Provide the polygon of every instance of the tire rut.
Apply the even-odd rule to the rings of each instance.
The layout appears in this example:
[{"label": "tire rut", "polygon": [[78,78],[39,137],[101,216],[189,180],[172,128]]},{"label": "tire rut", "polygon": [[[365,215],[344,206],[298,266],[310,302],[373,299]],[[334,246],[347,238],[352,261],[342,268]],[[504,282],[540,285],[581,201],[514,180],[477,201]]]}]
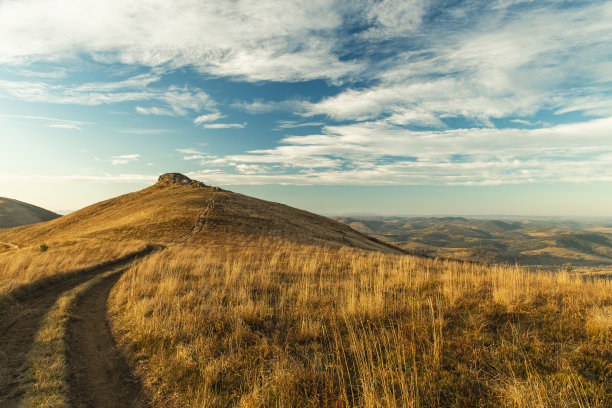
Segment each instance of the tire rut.
[{"label": "tire rut", "polygon": [[119,407],[142,408],[151,406],[143,393],[141,385],[137,377],[133,375],[127,361],[123,355],[117,348],[109,327],[107,316],[107,300],[111,290],[123,273],[117,273],[105,279],[85,292],[77,302],[71,312],[71,318],[68,324],[67,333],[67,356],[69,375],[68,381],[72,406],[77,407]]},{"label": "tire rut", "polygon": [[67,279],[40,290],[40,293],[6,308],[0,314],[0,406],[10,408],[18,406],[21,399],[18,389],[20,381],[21,369],[34,342],[36,335],[45,316],[62,293],[75,287],[91,278],[97,274],[112,270],[118,266],[114,265],[90,271]]},{"label": "tire rut", "polygon": [[152,251],[160,248],[156,246],[151,246],[144,250],[117,260],[109,262],[97,268],[93,268],[59,281],[51,283],[43,288],[35,290],[26,297],[0,309],[0,407],[7,408],[17,407],[22,399],[19,388],[24,364],[33,345],[38,331],[44,318],[60,296],[65,292],[72,289],[99,274],[126,267],[135,259],[145,256]]}]

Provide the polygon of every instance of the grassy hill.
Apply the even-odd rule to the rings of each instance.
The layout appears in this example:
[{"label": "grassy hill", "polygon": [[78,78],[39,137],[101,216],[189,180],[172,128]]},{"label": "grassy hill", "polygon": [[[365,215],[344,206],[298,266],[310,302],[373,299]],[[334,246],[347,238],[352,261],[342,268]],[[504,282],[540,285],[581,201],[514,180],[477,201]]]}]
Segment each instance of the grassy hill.
[{"label": "grassy hill", "polygon": [[522,265],[549,265],[588,266],[612,264],[612,234],[606,229],[606,225],[565,221],[543,221],[521,220],[482,220],[459,217],[426,218],[379,217],[336,217],[335,219],[357,230],[398,246],[408,251],[432,256],[486,262],[499,262],[518,263]]},{"label": "grassy hill", "polygon": [[[308,212],[203,185],[178,174],[166,174],[152,187],[93,205],[54,221],[0,231],[0,242],[7,243],[0,256],[0,279],[10,291],[12,281],[45,278],[68,256],[75,259],[72,265],[91,264],[96,257],[101,261],[156,243],[158,250],[122,267],[106,285],[87,280],[81,299],[100,299],[96,315],[70,293],[59,299],[36,337],[39,354],[51,347],[52,359],[37,358],[28,375],[17,375],[0,364],[0,381],[4,376],[9,387],[19,381],[29,401],[52,401],[55,406],[70,406],[72,373],[82,372],[80,364],[105,366],[108,348],[118,346],[138,380],[133,383],[154,407],[557,407],[607,407],[612,405],[612,280],[586,279],[564,272],[537,272],[502,266],[410,255],[370,238],[338,222]],[[382,238],[396,231],[422,230],[433,247],[455,239],[489,241],[492,248],[505,249],[494,237],[514,233],[549,240],[551,249],[564,245],[584,251],[608,245],[600,233],[564,236],[562,228],[544,231],[537,226],[501,221],[482,221],[477,227],[462,219],[447,219],[448,229],[431,219],[405,220],[364,219],[348,222],[366,232],[386,231]],[[67,332],[98,315],[100,332],[113,332],[104,352],[97,350],[77,364],[69,357],[74,345]],[[88,387],[79,387],[77,394],[90,394]],[[41,242],[48,243],[48,249],[41,253]],[[104,394],[111,403],[116,395]],[[94,376],[91,382],[107,383]],[[39,304],[34,291],[32,304]]]},{"label": "grassy hill", "polygon": [[0,197],[0,228],[9,228],[52,220],[60,217],[60,215],[34,205],[8,198]]},{"label": "grassy hill", "polygon": [[156,184],[148,188],[101,202],[46,223],[0,231],[0,242],[11,242],[21,246],[81,239],[138,240],[163,244],[191,243],[222,244],[235,242],[246,244],[265,238],[275,238],[297,243],[342,246],[396,253],[402,253],[399,249],[362,234],[334,220],[281,204],[261,200],[206,185],[175,173],[162,175]]}]

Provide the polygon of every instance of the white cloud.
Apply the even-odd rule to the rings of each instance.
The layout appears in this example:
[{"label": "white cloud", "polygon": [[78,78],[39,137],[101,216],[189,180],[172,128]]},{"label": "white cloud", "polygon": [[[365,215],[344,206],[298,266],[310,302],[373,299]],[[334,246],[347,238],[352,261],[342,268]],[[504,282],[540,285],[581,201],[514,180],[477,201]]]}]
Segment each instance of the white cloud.
[{"label": "white cloud", "polygon": [[210,129],[220,129],[239,128],[243,128],[247,125],[246,121],[245,123],[217,123],[205,124],[201,125],[205,128]]},{"label": "white cloud", "polygon": [[42,82],[0,80],[0,89],[17,98],[25,101],[64,104],[73,104],[94,106],[113,103],[149,101],[156,104],[162,103],[164,106],[153,106],[149,107],[137,106],[136,111],[141,114],[150,115],[186,116],[191,112],[198,112],[204,109],[212,109],[216,103],[203,91],[195,88],[171,86],[164,88],[153,88],[148,85],[154,80],[149,76],[140,75],[123,81],[105,83],[95,82],[73,87],[65,85],[53,85]]},{"label": "white cloud", "polygon": [[176,149],[176,151],[186,154],[205,154],[205,153],[195,149],[191,148],[187,148],[183,149]]},{"label": "white cloud", "polygon": [[0,115],[0,120],[7,119],[16,119],[32,121],[39,122],[53,122],[48,124],[44,127],[81,130],[83,125],[89,125],[93,124],[90,122],[71,120],[56,118],[42,116],[22,115]]},{"label": "white cloud", "polygon": [[120,165],[129,163],[134,161],[138,161],[142,155],[138,154],[125,154],[123,155],[114,156],[110,159],[110,163],[113,165]]},{"label": "white cloud", "polygon": [[266,173],[270,170],[268,166],[264,166],[252,164],[237,164],[235,167],[237,171],[241,174],[251,175],[256,174],[261,174]]},{"label": "white cloud", "polygon": [[323,122],[308,122],[288,121],[279,121],[275,130],[282,129],[287,129],[305,127],[309,127],[311,126],[316,127],[325,125],[325,123]]},{"label": "white cloud", "polygon": [[201,115],[195,118],[193,123],[197,125],[208,122],[213,122],[219,119],[224,118],[227,116],[217,112],[213,112],[213,113]]},{"label": "white cloud", "polygon": [[[364,121],[384,118],[394,124],[444,127],[443,118],[462,117],[493,127],[493,119],[511,116],[529,118],[543,109],[555,110],[559,114],[577,111],[596,116],[612,115],[612,79],[609,60],[612,56],[612,30],[608,29],[612,16],[612,3],[602,3],[579,8],[561,9],[543,7],[520,13],[490,13],[482,9],[476,24],[467,23],[451,26],[462,19],[456,16],[447,23],[429,27],[426,36],[417,35],[409,40],[423,48],[406,52],[400,48],[382,60],[373,62],[367,71],[360,72],[361,77],[377,84],[363,88],[350,88],[316,102],[290,100],[269,102],[261,100],[235,105],[251,113],[259,113],[282,110],[307,116],[324,115],[336,121]],[[401,18],[401,7],[388,8]],[[404,2],[409,7],[420,8],[419,2]],[[371,11],[385,7],[386,2],[380,2]],[[470,7],[461,10],[469,19]],[[389,23],[400,30],[401,24]],[[417,11],[409,15],[419,16]],[[395,17],[389,14],[389,22]]]},{"label": "white cloud", "polygon": [[369,37],[388,37],[397,36],[415,30],[420,24],[426,9],[427,2],[423,0],[383,0],[379,2],[374,2],[368,13],[368,17],[372,19],[375,24],[365,35]]},{"label": "white cloud", "polygon": [[174,149],[178,152],[183,153],[183,155],[182,159],[185,160],[197,160],[212,159],[216,159],[217,157],[218,156],[213,156],[199,150],[191,148],[184,148],[182,149]]},{"label": "white cloud", "polygon": [[278,183],[301,184],[426,184],[451,185],[489,185],[555,181],[596,180],[602,181],[612,177],[612,169],[609,165],[612,155],[612,117],[585,122],[534,129],[450,129],[439,131],[412,131],[380,121],[340,126],[327,126],[321,134],[286,137],[277,148],[256,150],[240,155],[230,155],[209,161],[206,165],[235,167],[239,175],[228,171],[215,171],[212,181],[223,184],[255,184]]},{"label": "white cloud", "polygon": [[151,107],[147,108],[139,106],[135,107],[136,112],[137,112],[144,115],[149,115],[170,116],[174,116],[175,112],[169,109],[162,108],[156,107]]},{"label": "white cloud", "polygon": [[53,123],[46,126],[50,128],[70,129],[76,130],[80,130],[82,129],[80,126],[73,123],[65,123],[60,122],[56,123]]},{"label": "white cloud", "polygon": [[69,0],[26,0],[18,2],[0,2],[0,63],[21,64],[40,59],[53,60],[77,57],[79,53],[88,53],[100,61],[153,66],[169,65],[174,67],[191,65],[202,71],[216,75],[235,76],[249,81],[270,80],[293,81],[320,78],[337,79],[356,69],[356,63],[340,61],[334,54],[329,36],[342,24],[342,9],[332,0],[316,0],[305,3],[296,0],[283,2],[271,1],[238,0],[229,7],[225,4],[211,1],[184,0],[179,3],[160,1],[143,3],[136,0],[110,0],[103,2],[88,0],[76,2]]},{"label": "white cloud", "polygon": [[[253,81],[298,81],[321,78],[333,81],[366,79],[378,85],[364,89],[350,89],[315,103],[296,100],[239,102],[233,105],[253,114],[282,110],[307,115],[323,114],[335,120],[370,120],[385,117],[391,123],[443,127],[443,117],[465,116],[490,127],[493,119],[510,115],[527,117],[542,109],[553,109],[560,113],[579,111],[600,116],[610,115],[610,57],[612,6],[608,3],[594,3],[572,8],[558,8],[552,3],[523,12],[508,12],[515,4],[527,2],[506,0],[475,6],[464,5],[445,7],[421,0],[391,0],[348,3],[329,0],[317,0],[310,2],[237,0],[230,8],[213,1],[184,0],[179,3],[156,1],[144,4],[136,0],[81,1],[77,4],[69,0],[25,0],[0,4],[0,61],[16,66],[42,60],[76,60],[81,52],[90,55],[99,63],[120,62],[154,67],[150,72],[113,83],[93,83],[69,88],[34,82],[0,81],[0,88],[23,100],[94,105],[126,101],[152,101],[139,107],[144,114],[185,115],[205,109],[213,112],[196,118],[196,125],[221,119],[207,95],[198,90],[179,88],[163,90],[152,88],[167,70],[188,65],[204,73]],[[358,41],[366,55],[353,58],[339,58],[351,41]],[[436,6],[443,23],[423,26],[423,15]],[[347,22],[372,26],[352,37],[343,31]],[[578,95],[592,93],[596,83],[601,95],[594,100]],[[577,82],[579,87],[562,94],[557,91]],[[95,22],[87,17],[96,12]]]},{"label": "white cloud", "polygon": [[264,101],[261,97],[250,102],[244,101],[236,102],[231,105],[234,108],[242,110],[250,114],[257,114],[268,113],[276,111],[292,111],[296,113],[304,112],[305,110],[304,106],[306,102],[295,100],[273,101]]},{"label": "white cloud", "polygon": [[519,119],[512,119],[511,122],[525,125],[530,126],[543,125],[543,122],[538,121],[536,122],[527,120]]},{"label": "white cloud", "polygon": [[[218,76],[240,81],[306,81],[320,78],[340,87],[327,87],[324,98],[307,100],[287,92],[287,101],[257,99],[237,102],[230,106],[254,115],[287,111],[295,115],[277,124],[279,129],[324,126],[305,136],[287,135],[276,147],[217,157],[198,151],[178,150],[185,160],[202,160],[202,174],[232,182],[354,184],[491,184],[557,180],[610,179],[612,95],[612,29],[612,2],[588,2],[562,8],[555,2],[529,4],[521,0],[499,0],[488,3],[462,2],[446,5],[418,0],[394,0],[343,2],[328,0],[299,1],[237,0],[229,7],[221,2],[188,0],[178,2],[124,0],[120,1],[21,0],[0,2],[0,62],[17,76],[22,67],[26,80],[0,80],[0,92],[30,102],[93,105],[132,102],[139,114],[195,117],[193,123],[209,129],[244,128],[247,123],[217,123],[225,116],[206,92],[190,86],[167,86],[164,75],[184,67],[203,73],[203,79]],[[119,81],[80,84],[50,83],[54,76],[34,75],[37,62],[82,63],[81,55],[87,55],[87,63],[99,67],[119,62],[132,68],[125,72],[142,72],[143,65],[151,71]],[[575,111],[601,119],[549,127],[536,115],[543,110],[562,115]],[[496,118],[514,121],[537,129],[496,129]],[[80,127],[78,122],[52,121],[49,126]],[[321,116],[349,125],[333,126],[318,121]],[[140,159],[122,156],[112,157],[118,164]],[[457,122],[469,128],[456,130]]]}]

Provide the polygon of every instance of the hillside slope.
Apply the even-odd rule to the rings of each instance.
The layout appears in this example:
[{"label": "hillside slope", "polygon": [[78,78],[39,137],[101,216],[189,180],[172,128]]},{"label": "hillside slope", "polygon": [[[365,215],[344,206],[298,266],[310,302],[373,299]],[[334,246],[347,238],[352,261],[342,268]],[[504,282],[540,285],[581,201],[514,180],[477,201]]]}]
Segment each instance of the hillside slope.
[{"label": "hillside slope", "polygon": [[9,228],[37,223],[52,220],[60,217],[60,215],[37,206],[9,198],[0,197],[0,228]]},{"label": "hillside slope", "polygon": [[161,176],[156,184],[150,187],[95,204],[50,222],[7,230],[0,232],[0,241],[12,242],[21,245],[34,245],[38,243],[92,238],[114,240],[142,240],[161,244],[190,243],[225,244],[238,242],[243,245],[263,239],[280,239],[297,243],[326,245],[335,247],[342,246],[396,253],[401,250],[366,236],[334,220],[284,205],[258,199],[208,186],[176,173],[170,173]]}]

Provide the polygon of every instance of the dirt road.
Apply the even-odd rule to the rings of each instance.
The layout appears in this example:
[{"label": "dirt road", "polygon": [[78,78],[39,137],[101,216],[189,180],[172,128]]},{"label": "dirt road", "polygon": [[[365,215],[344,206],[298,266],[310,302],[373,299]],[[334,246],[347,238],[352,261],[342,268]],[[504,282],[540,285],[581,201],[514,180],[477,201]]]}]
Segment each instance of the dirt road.
[{"label": "dirt road", "polygon": [[127,363],[123,356],[117,349],[109,328],[107,318],[107,299],[112,288],[122,274],[116,274],[93,287],[82,296],[75,306],[68,326],[67,341],[68,347],[67,354],[69,365],[69,385],[73,407],[91,407],[110,408],[114,407],[141,408],[149,405],[141,390],[140,382],[133,376]]},{"label": "dirt road", "polygon": [[[0,310],[0,406],[4,408],[17,407],[22,399],[19,391],[20,377],[22,373],[22,367],[33,344],[42,321],[61,294],[102,273],[117,269],[125,269],[135,258],[144,256],[155,249],[151,247],[146,251],[107,266],[96,268],[42,288],[24,299]],[[114,275],[115,279],[105,280],[99,285],[93,287],[91,291],[93,303],[89,302],[78,305],[78,316],[87,316],[87,320],[95,320],[98,325],[95,329],[88,327],[82,329],[92,332],[82,335],[99,336],[104,339],[96,345],[102,354],[98,354],[99,359],[112,354],[114,345],[106,327],[105,302],[111,287],[122,274]],[[125,378],[130,384],[134,383],[129,374],[129,369],[126,365],[120,367],[127,372],[113,371],[120,379]],[[82,389],[75,393],[75,403],[80,403],[80,395],[95,392],[88,389]],[[68,360],[70,366],[80,367],[81,361],[75,359],[74,353]],[[68,341],[74,341],[77,345],[82,339],[77,334]],[[115,404],[111,405],[86,405],[89,406],[124,406]],[[92,365],[98,364],[90,355]],[[78,325],[72,325],[77,328],[82,327]],[[68,349],[72,348],[69,342]],[[139,387],[135,382],[134,387]]]}]

